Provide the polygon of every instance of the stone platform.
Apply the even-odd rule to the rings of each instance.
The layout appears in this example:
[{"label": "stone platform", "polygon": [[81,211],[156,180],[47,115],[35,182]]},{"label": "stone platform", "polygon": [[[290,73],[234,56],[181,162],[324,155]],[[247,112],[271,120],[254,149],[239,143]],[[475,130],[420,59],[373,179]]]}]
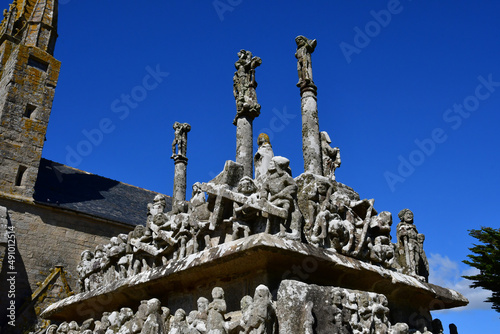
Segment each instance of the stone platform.
[{"label": "stone platform", "polygon": [[138,308],[141,300],[157,297],[172,310],[182,308],[187,311],[196,309],[196,299],[201,296],[209,296],[213,287],[220,286],[225,290],[228,311],[239,309],[240,299],[245,295],[251,295],[259,284],[267,284],[275,299],[280,284],[283,280],[294,279],[310,284],[347,288],[384,294],[388,298],[390,310],[397,310],[398,314],[391,314],[392,318],[399,321],[415,313],[426,316],[430,310],[451,308],[467,305],[467,299],[458,292],[421,281],[416,278],[338,254],[330,250],[321,249],[296,241],[285,240],[277,236],[263,233],[226,243],[189,256],[181,260],[172,262],[167,265],[150,269],[137,275],[102,286],[95,290],[74,295],[50,306],[42,313],[42,317],[53,320],[65,320],[69,319],[80,321],[90,318],[99,318],[103,312],[116,310],[122,307]]}]

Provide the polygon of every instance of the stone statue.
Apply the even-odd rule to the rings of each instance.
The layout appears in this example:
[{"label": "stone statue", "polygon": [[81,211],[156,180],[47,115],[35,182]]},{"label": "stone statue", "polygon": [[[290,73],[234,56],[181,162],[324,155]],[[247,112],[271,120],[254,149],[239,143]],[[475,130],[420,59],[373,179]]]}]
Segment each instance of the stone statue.
[{"label": "stone statue", "polygon": [[208,209],[208,204],[206,200],[206,194],[201,188],[201,182],[195,182],[192,187],[192,196],[189,202],[189,208],[188,212],[191,216],[192,221],[200,222],[201,221],[208,221],[210,217],[210,212]]},{"label": "stone statue", "polygon": [[143,334],[167,334],[165,330],[164,325],[163,319],[161,315],[161,304],[159,300],[154,298],[147,301],[147,318],[140,333]]},{"label": "stone statue", "polygon": [[266,133],[261,133],[258,137],[257,142],[258,146],[258,150],[254,156],[255,178],[258,182],[262,176],[266,175],[270,162],[274,155],[270,141],[269,137]]},{"label": "stone statue", "polygon": [[79,287],[81,292],[89,291],[90,287],[90,279],[89,277],[92,272],[92,262],[94,255],[90,250],[84,250],[81,254],[81,261],[78,265],[77,268]]},{"label": "stone statue", "polygon": [[254,57],[250,51],[242,50],[238,52],[239,59],[235,64],[236,71],[233,78],[233,93],[236,101],[237,113],[234,123],[236,126],[236,119],[241,116],[250,116],[252,119],[259,115],[261,106],[257,102],[256,91],[257,83],[255,79],[255,68],[261,65],[262,61],[260,57]]},{"label": "stone statue", "polygon": [[378,295],[378,302],[374,304],[372,308],[373,310],[373,320],[375,333],[387,334],[389,330],[389,314],[390,310],[388,307],[388,302],[387,298],[383,295]]},{"label": "stone statue", "polygon": [[[390,240],[391,240],[391,234],[390,236],[392,221],[392,214],[386,210],[374,217],[368,217],[365,221],[358,246],[356,250],[356,255],[361,252],[360,258],[369,260],[374,263],[379,264],[387,268],[391,267],[393,256],[394,258],[394,247]],[[361,248],[366,245],[365,249]]]},{"label": "stone statue", "polygon": [[225,318],[224,316],[227,310],[226,303],[224,297],[224,290],[219,287],[215,287],[212,291],[212,295],[213,301],[209,305],[208,309],[207,322],[207,334],[227,334],[225,326]]},{"label": "stone statue", "polygon": [[187,323],[186,318],[186,314],[184,310],[182,309],[178,309],[175,313],[173,319],[169,333],[170,334],[190,334],[190,330]]},{"label": "stone statue", "polygon": [[[295,238],[300,237],[300,226],[302,218],[301,213],[299,217],[294,217],[294,213],[300,213],[296,201],[297,189],[297,185],[294,179],[288,174],[289,166],[289,159],[280,156],[276,156],[271,159],[268,169],[267,177],[260,190],[260,198],[267,200],[272,204],[278,207],[286,210],[289,214],[289,227],[291,231],[290,237]],[[280,225],[280,235],[285,236],[287,235],[286,229],[288,228],[283,221]],[[270,222],[266,228],[266,232],[270,234]]]},{"label": "stone statue", "polygon": [[194,315],[193,324],[192,322],[192,327],[195,331],[192,332],[194,333],[206,333],[207,329],[207,323],[209,303],[208,299],[204,297],[200,297],[197,301],[197,310]]},{"label": "stone statue", "polygon": [[260,285],[256,289],[251,307],[250,318],[248,324],[249,331],[246,333],[255,334],[277,334],[276,327],[276,316],[271,294],[268,288],[264,285]]},{"label": "stone statue", "polygon": [[316,39],[312,40],[308,39],[303,36],[298,36],[294,39],[297,45],[297,50],[294,56],[298,59],[297,65],[299,80],[297,84],[298,87],[310,86],[314,86],[312,75],[311,53],[312,54],[317,44]]},{"label": "stone statue", "polygon": [[404,273],[421,277],[426,281],[428,280],[428,264],[423,247],[424,236],[419,234],[413,222],[413,212],[408,209],[402,209],[398,215],[401,221],[397,227],[397,247],[399,255],[399,261]]},{"label": "stone statue", "polygon": [[187,133],[191,130],[191,126],[187,123],[183,123],[175,122],[173,126],[175,131],[175,135],[174,140],[172,144],[172,158],[179,156],[186,157],[187,143]]},{"label": "stone statue", "polygon": [[327,132],[323,131],[321,134],[321,145],[323,161],[323,168],[324,176],[329,178],[330,180],[335,181],[335,170],[341,165],[340,152],[339,148],[337,147],[332,148],[330,145],[331,144],[331,140]]},{"label": "stone statue", "polygon": [[[251,223],[260,218],[259,216],[259,211],[254,208],[246,203],[241,205],[236,202],[233,205],[234,215],[229,220],[232,224],[233,233],[232,236],[232,240],[238,239],[242,233],[245,238],[249,236],[251,232]],[[248,197],[248,201],[256,200],[256,196],[251,197],[252,194],[256,194],[257,188],[253,180],[249,176],[244,176],[240,181],[237,188],[238,192]]]}]

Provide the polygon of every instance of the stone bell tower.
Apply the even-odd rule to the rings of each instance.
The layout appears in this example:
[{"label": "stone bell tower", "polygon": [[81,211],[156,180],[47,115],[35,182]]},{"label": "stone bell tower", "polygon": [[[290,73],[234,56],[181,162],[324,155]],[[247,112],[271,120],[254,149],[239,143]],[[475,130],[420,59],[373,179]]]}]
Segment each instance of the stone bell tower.
[{"label": "stone bell tower", "polygon": [[58,0],[15,0],[8,9],[4,10],[4,18],[0,26],[0,195],[31,200],[37,175],[60,68],[60,62],[53,57],[57,33]]}]

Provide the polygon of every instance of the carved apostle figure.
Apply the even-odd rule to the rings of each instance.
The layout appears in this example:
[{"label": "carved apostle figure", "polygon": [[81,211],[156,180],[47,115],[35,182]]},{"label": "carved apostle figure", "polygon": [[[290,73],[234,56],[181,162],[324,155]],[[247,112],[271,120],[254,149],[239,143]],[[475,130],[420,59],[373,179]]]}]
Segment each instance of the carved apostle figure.
[{"label": "carved apostle figure", "polygon": [[254,334],[272,334],[276,333],[276,316],[271,294],[268,288],[264,285],[260,285],[256,288],[253,300],[249,310],[249,317],[248,321],[245,325],[246,329],[245,333]]},{"label": "carved apostle figure", "polygon": [[402,209],[398,215],[401,221],[397,227],[397,245],[399,256],[399,261],[404,273],[424,278],[426,282],[428,278],[428,263],[423,248],[423,235],[421,235],[419,241],[419,234],[413,222],[413,212],[408,209]]},{"label": "carved apostle figure", "polygon": [[90,282],[89,277],[92,272],[92,268],[93,266],[92,262],[94,255],[90,250],[84,250],[81,254],[81,261],[77,267],[77,271],[79,278],[79,282],[80,292],[89,291],[90,287]]},{"label": "carved apostle figure", "polygon": [[271,160],[274,156],[273,150],[270,141],[269,137],[266,133],[261,133],[258,137],[257,142],[258,146],[258,150],[254,156],[255,178],[259,183],[259,179],[266,174]]},{"label": "carved apostle figure", "polygon": [[209,304],[207,320],[207,334],[227,334],[225,326],[225,315],[227,308],[226,303],[224,297],[224,293],[223,289],[219,287],[215,287],[212,291],[212,295],[213,301]]},{"label": "carved apostle figure", "polygon": [[259,211],[248,204],[257,201],[257,193],[256,195],[257,188],[253,180],[249,176],[244,176],[239,182],[237,190],[248,198],[247,203],[241,204],[234,202],[233,205],[233,216],[227,221],[233,224],[232,225],[233,232],[232,236],[232,240],[239,239],[241,235],[246,238],[251,234],[251,223],[255,222],[255,220],[259,218]]},{"label": "carved apostle figure", "polygon": [[233,78],[233,93],[236,101],[237,109],[237,114],[234,122],[232,123],[236,124],[236,119],[240,116],[249,116],[253,118],[259,115],[261,106],[257,102],[256,91],[257,83],[255,79],[255,68],[261,65],[262,61],[260,57],[254,57],[250,51],[240,50],[238,53],[239,60],[235,64],[236,71]]},{"label": "carved apostle figure", "polygon": [[191,130],[191,126],[187,123],[183,123],[175,122],[173,126],[175,131],[175,135],[174,140],[172,144],[172,158],[178,155],[186,158],[187,142],[187,133]]},{"label": "carved apostle figure", "polygon": [[179,309],[175,312],[169,334],[190,334],[190,330],[187,323],[186,318],[186,314],[184,310],[183,309]]},{"label": "carved apostle figure", "polygon": [[207,323],[209,303],[208,299],[204,297],[200,297],[197,301],[197,311],[195,311],[192,324],[191,326],[193,329],[192,333],[206,333],[207,329]]},{"label": "carved apostle figure", "polygon": [[161,305],[160,301],[156,298],[151,298],[147,303],[147,317],[142,329],[141,334],[166,334],[165,330],[164,325],[163,319],[161,315]]},{"label": "carved apostle figure", "polygon": [[327,132],[323,131],[321,134],[321,144],[323,160],[323,170],[324,176],[328,178],[333,181],[335,180],[335,170],[341,165],[340,152],[339,148],[337,147],[332,148],[330,145],[331,144],[331,140]]},{"label": "carved apostle figure", "polygon": [[303,36],[298,36],[294,39],[297,45],[297,50],[295,56],[297,59],[297,65],[299,80],[297,84],[298,87],[301,87],[309,85],[314,85],[312,75],[311,53],[313,53],[317,43],[316,39],[311,40]]},{"label": "carved apostle figure", "polygon": [[[293,214],[295,213],[299,213],[296,201],[297,190],[298,188],[295,181],[288,172],[289,168],[289,159],[280,156],[276,156],[271,159],[268,170],[267,177],[260,190],[260,198],[268,201],[272,204],[288,211],[289,215],[288,221],[280,223],[280,235],[286,236],[286,227],[285,223],[290,223],[291,235],[293,237],[300,235],[300,226],[302,219],[301,213],[299,218]],[[267,234],[271,232],[270,223],[268,223],[266,229]]]}]

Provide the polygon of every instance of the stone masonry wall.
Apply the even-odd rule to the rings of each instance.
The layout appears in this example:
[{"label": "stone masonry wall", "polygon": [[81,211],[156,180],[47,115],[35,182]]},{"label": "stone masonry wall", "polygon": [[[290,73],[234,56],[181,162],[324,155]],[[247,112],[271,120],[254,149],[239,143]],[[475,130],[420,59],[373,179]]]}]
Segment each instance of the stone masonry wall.
[{"label": "stone masonry wall", "polygon": [[[78,292],[76,267],[80,260],[81,252],[86,249],[94,249],[97,245],[109,242],[109,238],[120,233],[128,233],[131,229],[126,226],[122,226],[99,220],[93,220],[89,217],[48,207],[22,202],[0,199],[0,206],[7,207],[11,223],[15,228],[17,247],[16,251],[17,283],[19,287],[29,285],[28,291],[30,295],[37,287],[36,283],[44,280],[55,265],[62,265],[67,272],[68,283],[74,291]],[[4,265],[2,272],[6,270]]]}]

